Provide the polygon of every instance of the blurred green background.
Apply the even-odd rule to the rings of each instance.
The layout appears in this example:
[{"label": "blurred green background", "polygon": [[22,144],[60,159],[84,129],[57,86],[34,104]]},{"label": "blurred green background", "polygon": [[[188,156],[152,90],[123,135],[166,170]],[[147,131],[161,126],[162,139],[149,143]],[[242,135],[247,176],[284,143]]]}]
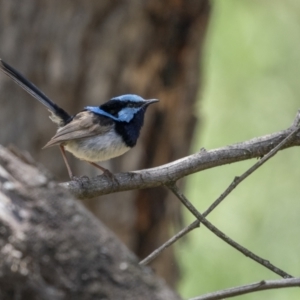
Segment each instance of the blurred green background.
[{"label": "blurred green background", "polygon": [[[201,121],[195,135],[194,145],[191,153],[198,151],[202,147],[209,149],[216,148],[285,129],[292,123],[300,104],[300,0],[294,0],[225,0],[214,0],[213,11],[202,64],[202,72],[204,76],[204,88],[199,96],[199,105],[197,110]],[[225,233],[239,243],[294,276],[300,276],[300,150],[296,147],[279,153],[266,164],[247,179],[209,216],[209,220]],[[279,279],[280,277],[244,256],[220,240],[202,226],[177,244],[177,253],[182,271],[179,292],[186,298],[221,289],[245,284],[264,279]],[[257,161],[253,160],[208,170],[192,176],[187,179],[186,194],[193,204],[202,212],[218,197],[231,182],[235,176],[239,175]],[[299,287],[261,292],[234,298],[236,299],[300,299]],[[194,220],[190,213],[185,212],[185,219],[187,224]]]}]

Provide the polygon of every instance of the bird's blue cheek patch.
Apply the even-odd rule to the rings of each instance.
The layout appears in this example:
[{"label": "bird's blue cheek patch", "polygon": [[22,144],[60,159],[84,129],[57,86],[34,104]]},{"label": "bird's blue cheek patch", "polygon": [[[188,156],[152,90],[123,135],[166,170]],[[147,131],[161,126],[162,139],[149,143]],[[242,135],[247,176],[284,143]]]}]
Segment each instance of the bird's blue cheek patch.
[{"label": "bird's blue cheek patch", "polygon": [[119,110],[118,116],[118,120],[121,121],[126,122],[130,122],[133,118],[136,113],[141,109],[139,108],[133,108],[125,107],[127,108],[123,108],[120,112]]}]

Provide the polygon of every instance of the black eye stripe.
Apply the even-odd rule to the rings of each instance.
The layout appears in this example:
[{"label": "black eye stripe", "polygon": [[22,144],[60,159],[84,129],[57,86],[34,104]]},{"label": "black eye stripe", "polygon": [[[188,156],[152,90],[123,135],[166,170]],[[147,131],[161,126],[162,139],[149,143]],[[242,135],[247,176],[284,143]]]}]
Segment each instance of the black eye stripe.
[{"label": "black eye stripe", "polygon": [[127,107],[132,108],[138,108],[142,106],[143,104],[143,102],[124,101],[115,100],[111,100],[100,106],[100,108],[109,113],[112,115],[117,117],[119,112],[123,109]]}]

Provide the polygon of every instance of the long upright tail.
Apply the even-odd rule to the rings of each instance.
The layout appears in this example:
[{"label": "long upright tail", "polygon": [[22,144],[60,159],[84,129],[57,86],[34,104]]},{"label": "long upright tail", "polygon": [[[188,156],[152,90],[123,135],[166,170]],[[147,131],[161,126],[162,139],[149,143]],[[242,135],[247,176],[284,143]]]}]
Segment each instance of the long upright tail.
[{"label": "long upright tail", "polygon": [[66,124],[70,120],[71,116],[65,111],[52,101],[32,83],[28,80],[21,74],[7,63],[0,59],[0,69],[15,82],[31,95],[38,100],[44,105],[52,112],[54,116],[50,118],[55,122],[62,126],[62,125]]}]

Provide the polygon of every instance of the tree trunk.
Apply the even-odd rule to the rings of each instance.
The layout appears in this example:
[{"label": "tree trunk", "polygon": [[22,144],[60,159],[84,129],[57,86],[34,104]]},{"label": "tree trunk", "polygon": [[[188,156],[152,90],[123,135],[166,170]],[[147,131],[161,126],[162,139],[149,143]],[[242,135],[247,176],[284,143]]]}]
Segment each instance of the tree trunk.
[{"label": "tree trunk", "polygon": [[138,260],[123,244],[64,189],[49,179],[47,175],[28,162],[30,158],[19,154],[18,157],[0,145],[0,206],[0,299],[36,300],[91,299],[160,299],[179,300],[178,296],[164,285],[162,281],[154,276],[148,267],[142,267],[138,265]]},{"label": "tree trunk", "polygon": [[[112,171],[127,171],[159,165],[181,157],[188,153],[196,120],[193,113],[197,92],[199,88],[199,61],[209,14],[209,0],[149,1],[92,0],[84,1],[49,1],[25,0],[21,2],[16,0],[6,1],[0,0],[0,31],[2,59],[6,60],[30,79],[57,103],[71,113],[76,113],[87,105],[100,105],[114,96],[127,93],[135,93],[147,98],[159,98],[161,102],[148,110],[142,134],[136,147],[128,153],[105,164]],[[123,240],[138,256],[143,257],[148,254],[169,237],[170,226],[174,220],[180,219],[179,208],[164,189],[158,188],[150,191],[128,192],[85,201],[85,205]],[[27,149],[34,157],[44,164],[61,180],[67,179],[67,173],[57,148],[41,151],[41,147],[54,135],[56,129],[47,119],[47,110],[2,75],[0,85],[1,98],[0,127],[0,142],[5,145],[12,143],[23,149]],[[168,250],[152,266],[172,284],[176,281],[172,250]],[[71,158],[71,164],[77,175],[95,176],[99,171],[80,161]]]}]

